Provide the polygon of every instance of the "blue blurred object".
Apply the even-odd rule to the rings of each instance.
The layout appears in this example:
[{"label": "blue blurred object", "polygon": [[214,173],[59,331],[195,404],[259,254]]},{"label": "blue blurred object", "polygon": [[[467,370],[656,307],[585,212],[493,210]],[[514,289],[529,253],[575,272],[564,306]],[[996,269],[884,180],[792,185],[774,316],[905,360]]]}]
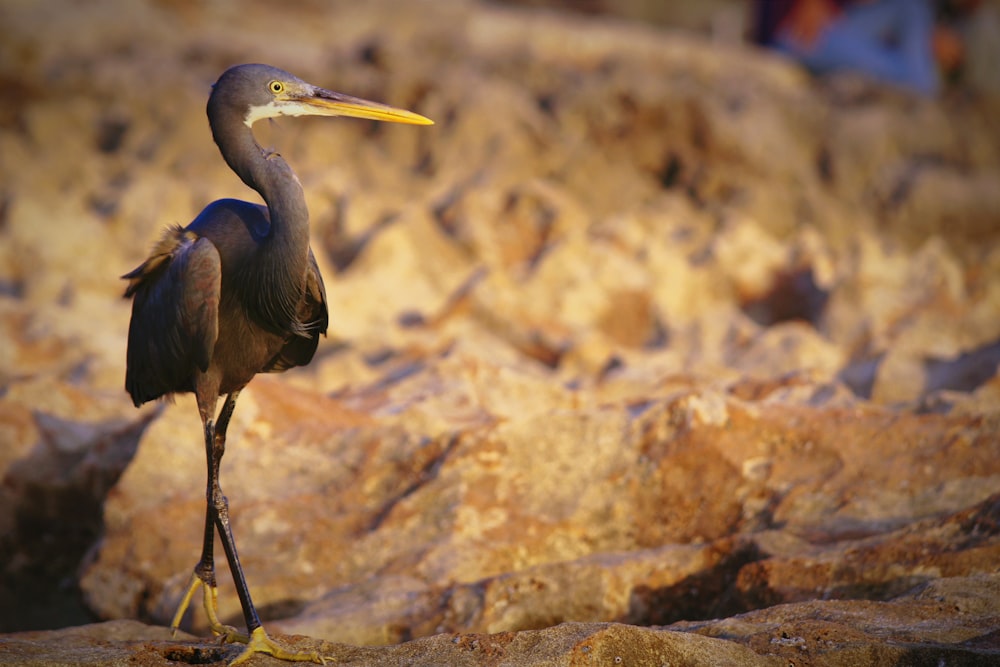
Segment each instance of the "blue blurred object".
[{"label": "blue blurred object", "polygon": [[862,72],[882,81],[902,86],[929,95],[939,91],[939,79],[932,47],[934,24],[933,9],[930,0],[871,0],[864,2],[829,3],[839,7],[811,39],[804,40],[787,19],[796,8],[796,2],[771,2],[764,0],[759,8],[761,21],[771,26],[760,35],[768,44],[789,55],[817,74],[848,70]]}]

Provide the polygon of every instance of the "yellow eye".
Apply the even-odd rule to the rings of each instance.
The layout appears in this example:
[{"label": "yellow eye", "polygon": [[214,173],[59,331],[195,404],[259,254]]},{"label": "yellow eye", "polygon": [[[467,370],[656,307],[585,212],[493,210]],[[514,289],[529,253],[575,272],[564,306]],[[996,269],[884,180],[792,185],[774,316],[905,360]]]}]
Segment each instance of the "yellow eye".
[{"label": "yellow eye", "polygon": [[268,84],[269,89],[272,93],[277,94],[281,93],[284,89],[284,85],[282,82],[275,80]]}]

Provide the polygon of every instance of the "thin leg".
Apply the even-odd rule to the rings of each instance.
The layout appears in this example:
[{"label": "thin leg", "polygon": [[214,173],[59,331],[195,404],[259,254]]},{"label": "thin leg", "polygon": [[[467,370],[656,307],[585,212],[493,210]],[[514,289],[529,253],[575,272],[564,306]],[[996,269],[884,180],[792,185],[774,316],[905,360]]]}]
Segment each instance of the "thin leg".
[{"label": "thin leg", "polygon": [[216,438],[214,442],[215,447],[213,452],[215,465],[211,467],[214,473],[210,482],[210,494],[209,503],[212,507],[216,526],[227,558],[244,614],[248,632],[252,635],[262,625],[252,601],[236,548],[230,522],[228,501],[222,491],[219,481],[219,464],[224,453],[224,441]]},{"label": "thin leg", "polygon": [[213,479],[217,483],[220,461],[225,449],[226,434],[239,392],[228,394],[215,426],[209,417],[214,411],[214,404],[199,406],[205,423],[204,429],[208,475],[206,494],[206,515],[202,556],[194,569],[188,589],[180,604],[171,622],[171,628],[175,633],[197,589],[202,586],[204,595],[203,603],[212,633],[229,642],[235,641],[245,643],[249,641],[248,636],[240,633],[233,627],[222,624],[217,615],[217,586],[214,566],[215,504],[213,500]]},{"label": "thin leg", "polygon": [[[228,395],[215,425],[210,421],[214,406],[212,400],[203,402],[199,395],[199,408],[204,422],[208,468],[206,523],[202,557],[194,571],[191,586],[174,620],[175,626],[199,584],[205,589],[205,607],[213,632],[224,640],[246,643],[247,647],[230,665],[236,665],[244,662],[257,653],[264,653],[283,660],[325,664],[325,659],[314,652],[292,652],[275,643],[265,632],[251,598],[236,548],[230,522],[228,501],[222,491],[219,481],[221,460],[225,452],[226,431],[239,394],[238,390]],[[249,637],[218,621],[216,608],[217,592],[214,567],[214,538],[215,528],[219,534],[242,607]]]}]

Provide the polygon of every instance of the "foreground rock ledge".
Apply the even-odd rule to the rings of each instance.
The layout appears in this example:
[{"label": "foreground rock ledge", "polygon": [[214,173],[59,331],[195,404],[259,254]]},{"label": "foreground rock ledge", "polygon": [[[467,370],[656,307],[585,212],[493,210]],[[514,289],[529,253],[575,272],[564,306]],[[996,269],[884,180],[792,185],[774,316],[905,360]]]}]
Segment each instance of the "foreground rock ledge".
[{"label": "foreground rock ledge", "polygon": [[[612,623],[566,623],[546,629],[492,634],[441,634],[391,646],[357,647],[298,636],[279,636],[287,645],[303,650],[318,650],[339,665],[738,665],[834,665],[903,664],[994,665],[1000,662],[1000,574],[940,579],[891,601],[816,601],[781,605],[721,620],[676,624],[662,629]],[[72,628],[0,636],[0,665],[132,665],[223,664],[239,653],[239,646],[225,646],[182,633],[173,639],[168,629],[132,621],[115,621]],[[262,656],[255,659],[256,666],[288,664]]]},{"label": "foreground rock ledge", "polygon": [[[566,623],[550,629],[488,635],[470,634],[442,634],[393,646],[359,647],[328,643],[296,636],[282,636],[283,643],[304,650],[318,650],[338,665],[572,665],[581,664],[608,665],[714,664],[773,665],[782,664],[776,657],[760,657],[749,648],[735,643],[688,633],[649,629],[626,625]],[[171,640],[168,630],[131,621],[112,621],[105,623],[54,631],[18,634],[4,638],[2,664],[35,665],[142,665],[215,664],[234,658],[239,652],[238,646],[224,646],[186,636]],[[258,657],[253,663],[260,666],[289,664],[267,657]]]}]

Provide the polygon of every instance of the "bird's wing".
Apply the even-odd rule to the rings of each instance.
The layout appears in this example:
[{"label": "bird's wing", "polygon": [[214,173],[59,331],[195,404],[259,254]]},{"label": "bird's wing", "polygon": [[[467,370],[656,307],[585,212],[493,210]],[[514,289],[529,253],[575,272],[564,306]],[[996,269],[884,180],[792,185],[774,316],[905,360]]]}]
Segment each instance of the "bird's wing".
[{"label": "bird's wing", "polygon": [[309,261],[303,298],[298,311],[298,319],[303,323],[306,336],[297,335],[291,336],[279,352],[264,369],[267,372],[281,372],[295,366],[307,365],[312,359],[317,348],[320,334],[325,335],[328,327],[328,310],[324,283],[313,253],[310,248],[309,253]]},{"label": "bird's wing", "polygon": [[306,286],[302,320],[311,332],[326,334],[329,322],[328,311],[324,282],[313,252],[310,247],[309,254],[309,266],[307,272]]},{"label": "bird's wing", "polygon": [[221,287],[221,265],[219,253],[211,241],[179,226],[168,229],[147,260],[136,269],[122,277],[130,281],[124,296],[134,298],[128,339],[126,387],[136,406],[169,393],[191,390],[195,368],[205,371],[209,365],[218,335],[218,310]]}]

